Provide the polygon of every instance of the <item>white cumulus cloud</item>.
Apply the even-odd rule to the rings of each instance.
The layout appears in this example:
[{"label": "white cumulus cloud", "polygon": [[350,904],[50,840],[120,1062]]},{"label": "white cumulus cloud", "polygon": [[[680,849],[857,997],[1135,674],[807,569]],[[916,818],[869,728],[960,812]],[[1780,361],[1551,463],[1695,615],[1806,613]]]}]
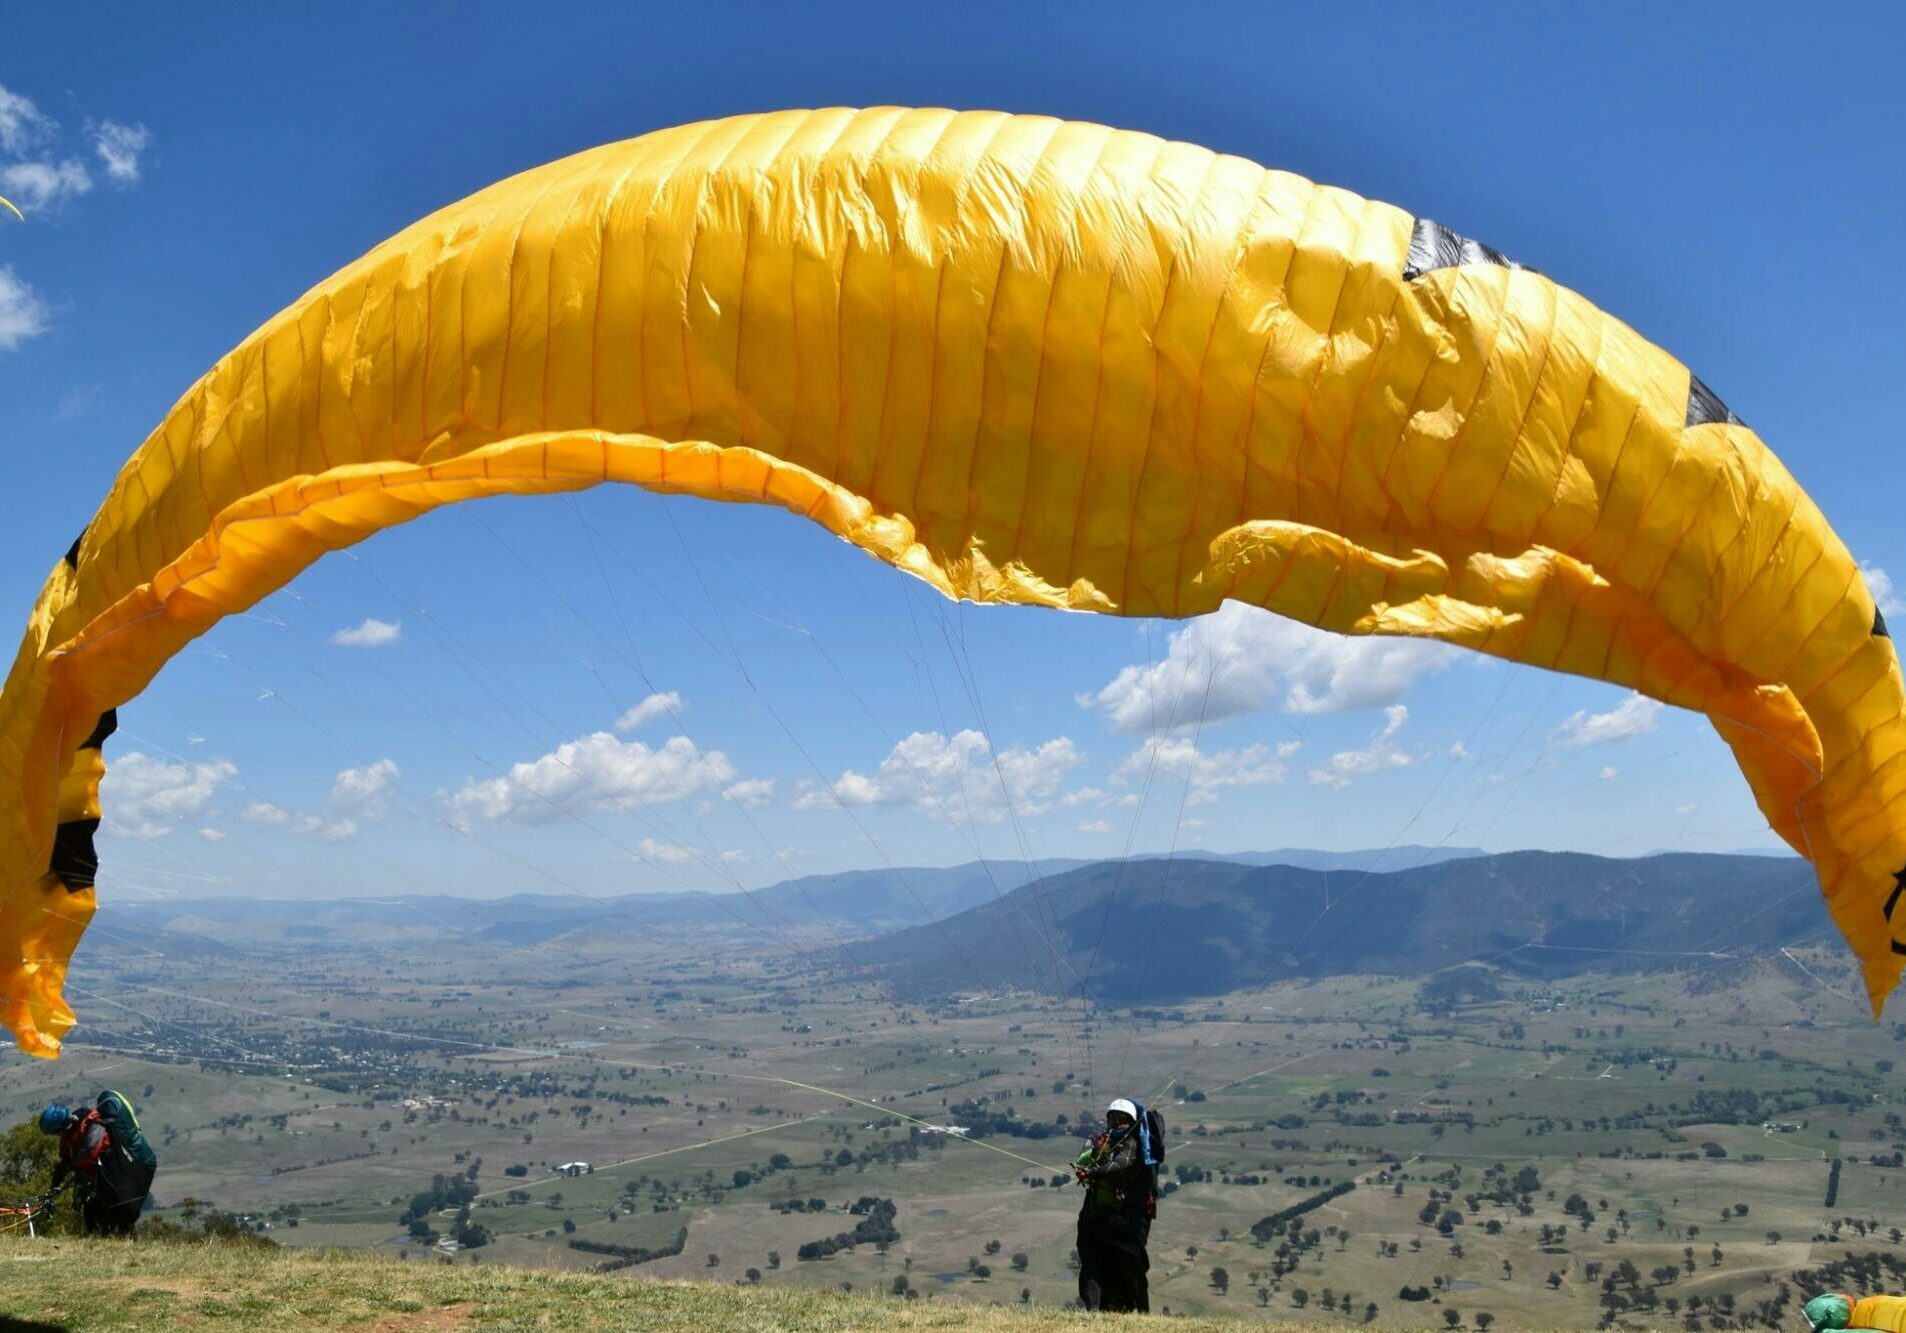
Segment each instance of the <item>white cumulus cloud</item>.
[{"label": "white cumulus cloud", "polygon": [[271,827],[283,828],[298,835],[331,842],[347,841],[359,832],[363,823],[381,819],[387,811],[389,798],[401,774],[396,762],[385,757],[358,768],[346,769],[337,774],[322,808],[316,813],[296,812],[264,800],[251,801],[242,812],[247,821]]},{"label": "white cumulus cloud", "polygon": [[675,844],[661,842],[649,837],[643,837],[638,845],[641,858],[669,864],[679,864],[695,859],[695,851]]},{"label": "white cumulus cloud", "polygon": [[756,809],[766,805],[772,800],[776,789],[776,780],[772,778],[760,779],[745,779],[725,787],[722,794],[725,799],[745,809]]},{"label": "white cumulus cloud", "polygon": [[[12,160],[0,165],[0,192],[24,209],[43,209],[92,191],[94,180],[82,156],[57,156],[60,128],[57,121],[44,113],[27,97],[0,86],[0,152]],[[125,188],[137,184],[142,174],[142,158],[152,141],[151,132],[142,124],[128,124],[109,119],[86,122],[83,136],[110,182]]]},{"label": "white cumulus cloud", "polygon": [[91,175],[81,160],[70,157],[60,161],[24,161],[0,164],[0,194],[8,198],[24,211],[45,209],[90,192],[93,187]]},{"label": "white cumulus cloud", "polygon": [[1861,562],[1859,567],[1879,611],[1885,616],[1895,616],[1906,610],[1906,602],[1902,602],[1893,581],[1885,569],[1869,562]]},{"label": "white cumulus cloud", "polygon": [[150,145],[151,134],[143,124],[126,125],[107,119],[89,127],[94,148],[109,178],[117,184],[127,186],[137,183],[141,175],[140,157]]},{"label": "white cumulus cloud", "polygon": [[[1223,791],[1282,783],[1287,775],[1286,761],[1301,748],[1301,742],[1289,741],[1273,747],[1260,744],[1212,752],[1201,751],[1188,737],[1163,737],[1147,740],[1117,765],[1110,778],[1114,786],[1122,786],[1144,781],[1149,773],[1153,780],[1188,784],[1184,799],[1187,805],[1211,804]],[[1137,798],[1125,797],[1118,802],[1123,805]]]},{"label": "white cumulus cloud", "polygon": [[392,759],[384,758],[363,767],[344,770],[335,777],[327,803],[328,811],[360,819],[378,819],[385,813],[390,795],[400,775],[398,767]]},{"label": "white cumulus cloud", "polygon": [[10,155],[19,155],[33,150],[52,139],[58,130],[57,122],[39,110],[31,99],[0,86],[0,150]]},{"label": "white cumulus cloud", "polygon": [[1311,784],[1341,789],[1350,786],[1355,778],[1410,765],[1413,757],[1394,745],[1392,741],[1408,719],[1408,708],[1403,705],[1393,705],[1385,709],[1386,723],[1365,747],[1333,753],[1327,764],[1311,769],[1308,779]]},{"label": "white cumulus cloud", "polygon": [[839,805],[905,805],[931,817],[958,824],[999,822],[1012,810],[1024,815],[1042,813],[1082,757],[1068,737],[1058,737],[1030,749],[1014,745],[994,755],[985,736],[968,728],[949,738],[937,732],[915,732],[896,744],[871,775],[847,769],[830,788],[804,782],[793,806],[798,810],[825,810]]},{"label": "white cumulus cloud", "polygon": [[1580,709],[1564,721],[1550,738],[1565,746],[1576,748],[1602,743],[1628,740],[1655,731],[1662,704],[1634,692],[1613,709],[1603,713],[1592,714]]},{"label": "white cumulus cloud", "polygon": [[514,764],[507,775],[489,780],[468,782],[447,799],[452,813],[457,819],[538,824],[585,812],[630,809],[640,806],[675,801],[720,788],[735,779],[733,767],[721,751],[700,751],[687,737],[677,736],[654,749],[638,741],[623,741],[606,731],[568,742],[536,760]]},{"label": "white cumulus cloud", "polygon": [[[0,195],[25,214],[54,209],[66,201],[90,193],[95,181],[83,157],[58,154],[59,124],[24,95],[0,85],[0,157]],[[29,283],[6,265],[0,265],[0,352],[7,351],[44,332],[50,323],[50,309]],[[104,120],[97,126],[88,125],[88,132],[111,180],[126,185],[137,181],[139,156],[151,139],[144,126],[127,126]]]},{"label": "white cumulus cloud", "polygon": [[121,756],[109,766],[100,788],[103,814],[116,831],[142,838],[156,838],[168,835],[183,821],[198,817],[208,808],[220,787],[236,778],[236,765],[224,760],[201,763],[171,763],[134,751]]},{"label": "white cumulus cloud", "polygon": [[292,812],[270,802],[253,801],[244,808],[243,817],[251,822],[271,827],[284,828],[300,836],[317,838],[323,841],[342,842],[356,835],[359,825],[352,818]]},{"label": "white cumulus cloud", "polygon": [[401,622],[389,622],[374,618],[367,618],[358,625],[337,631],[330,638],[330,642],[336,646],[351,648],[372,648],[385,646],[400,641],[401,633]]},{"label": "white cumulus cloud", "polygon": [[1076,827],[1079,832],[1094,834],[1103,834],[1110,833],[1113,826],[1107,821],[1101,820],[1081,821]]},{"label": "white cumulus cloud", "polygon": [[1100,710],[1116,730],[1130,734],[1173,731],[1273,708],[1304,714],[1334,713],[1391,704],[1402,698],[1420,676],[1447,666],[1454,651],[1434,641],[1389,637],[1336,635],[1241,603],[1227,602],[1218,611],[1192,621],[1170,635],[1167,653],[1157,662],[1127,666],[1099,691],[1078,696],[1082,705]]},{"label": "white cumulus cloud", "polygon": [[651,694],[624,712],[612,726],[617,733],[626,733],[636,730],[651,721],[678,713],[684,707],[681,695],[676,690]]},{"label": "white cumulus cloud", "polygon": [[0,265],[0,351],[8,351],[45,331],[49,324],[50,311],[30,285],[16,275],[10,265]]}]

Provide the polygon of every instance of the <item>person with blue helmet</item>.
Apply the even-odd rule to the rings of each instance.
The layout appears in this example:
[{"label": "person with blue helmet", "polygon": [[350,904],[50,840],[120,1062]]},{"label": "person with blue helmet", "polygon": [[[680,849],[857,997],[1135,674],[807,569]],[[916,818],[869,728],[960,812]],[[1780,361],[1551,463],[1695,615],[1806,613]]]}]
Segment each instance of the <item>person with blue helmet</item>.
[{"label": "person with blue helmet", "polygon": [[86,1107],[76,1112],[62,1102],[48,1104],[38,1119],[42,1133],[60,1136],[59,1154],[42,1207],[51,1214],[58,1194],[69,1178],[73,1179],[84,1228],[88,1234],[130,1235],[145,1201],[145,1190],[138,1187],[138,1172],[124,1146],[116,1144],[107,1124],[97,1108]]}]

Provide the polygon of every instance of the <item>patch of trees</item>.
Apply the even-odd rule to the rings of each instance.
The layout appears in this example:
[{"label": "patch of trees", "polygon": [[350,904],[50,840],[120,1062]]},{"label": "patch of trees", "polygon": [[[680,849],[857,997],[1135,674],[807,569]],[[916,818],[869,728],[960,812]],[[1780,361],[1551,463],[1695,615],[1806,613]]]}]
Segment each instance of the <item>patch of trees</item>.
[{"label": "patch of trees", "polygon": [[1524,1165],[1511,1174],[1503,1164],[1497,1163],[1485,1169],[1481,1190],[1465,1195],[1469,1211],[1476,1212],[1484,1201],[1507,1207],[1515,1207],[1520,1214],[1526,1216],[1533,1212],[1533,1197],[1542,1189],[1539,1171],[1533,1166]]},{"label": "patch of trees", "polygon": [[480,1248],[490,1243],[494,1238],[489,1229],[471,1219],[470,1206],[467,1202],[460,1208],[450,1233],[453,1240],[464,1249]]},{"label": "patch of trees", "polygon": [[1831,1208],[1836,1205],[1840,1182],[1842,1166],[1842,1161],[1837,1158],[1832,1161],[1824,1202],[1824,1207]]},{"label": "patch of trees", "polygon": [[893,1244],[901,1238],[894,1225],[897,1215],[897,1207],[891,1199],[864,1196],[849,1208],[850,1214],[858,1214],[861,1218],[852,1231],[839,1233],[821,1240],[804,1243],[797,1251],[797,1259],[807,1261],[822,1259],[844,1249],[850,1249],[861,1244]]},{"label": "patch of trees", "polygon": [[[1394,1113],[1394,1122],[1398,1124],[1440,1124],[1455,1123],[1473,1127],[1475,1123],[1474,1113],[1437,1110],[1432,1112],[1420,1112],[1400,1111]],[[1366,1121],[1370,1123],[1381,1123],[1381,1119],[1372,1113],[1364,1113],[1364,1115],[1353,1119],[1339,1115],[1340,1122],[1348,1124],[1365,1125]]]},{"label": "patch of trees", "polygon": [[1217,1172],[1205,1167],[1180,1163],[1173,1167],[1178,1185],[1204,1182],[1219,1183],[1230,1185],[1255,1186],[1271,1183],[1272,1177],[1254,1173],[1232,1174],[1228,1172]]},{"label": "patch of trees", "polygon": [[1299,1218],[1356,1188],[1356,1181],[1351,1180],[1341,1182],[1261,1219],[1251,1227],[1253,1236],[1261,1242],[1267,1242],[1290,1222]]},{"label": "patch of trees", "polygon": [[684,1250],[687,1233],[686,1228],[681,1228],[669,1245],[655,1248],[616,1244],[591,1240],[569,1240],[568,1247],[577,1251],[611,1256],[610,1261],[596,1265],[596,1271],[607,1272],[678,1255]]},{"label": "patch of trees", "polygon": [[314,1160],[309,1162],[286,1165],[274,1165],[270,1167],[270,1175],[288,1174],[317,1167],[380,1156],[380,1149],[372,1148],[361,1152]]},{"label": "patch of trees", "polygon": [[416,1228],[421,1222],[428,1231],[427,1217],[434,1212],[463,1207],[476,1197],[476,1183],[465,1174],[451,1176],[440,1173],[434,1176],[431,1188],[412,1195],[408,1208],[397,1220],[422,1239]]},{"label": "patch of trees", "polygon": [[1815,1235],[1816,1242],[1824,1241],[1837,1244],[1842,1242],[1841,1230],[1849,1228],[1862,1238],[1885,1234],[1895,1246],[1906,1240],[1906,1232],[1897,1226],[1883,1229],[1878,1219],[1864,1219],[1845,1217],[1830,1221],[1830,1234],[1825,1236]]},{"label": "patch of trees", "polygon": [[658,1107],[672,1105],[671,1100],[663,1095],[634,1093],[602,1088],[593,1081],[571,1085],[548,1073],[522,1074],[493,1084],[498,1095],[515,1097],[531,1101],[552,1101],[565,1098],[581,1101],[597,1100],[625,1106]]},{"label": "patch of trees", "polygon": [[[1772,1329],[1786,1325],[1785,1310],[1792,1293],[1788,1283],[1780,1280],[1774,1299],[1759,1303],[1756,1317],[1736,1317],[1735,1296],[1730,1293],[1707,1294],[1691,1293],[1684,1300],[1660,1292],[1696,1270],[1695,1251],[1689,1247],[1683,1249],[1683,1264],[1658,1264],[1645,1277],[1631,1260],[1624,1259],[1608,1267],[1599,1262],[1584,1264],[1583,1275],[1587,1281],[1599,1281],[1598,1302],[1604,1312],[1601,1327],[1609,1328],[1638,1311],[1649,1325],[1660,1322],[1650,1312],[1663,1309],[1671,1317],[1681,1315],[1686,1329],[1696,1330],[1704,1325],[1717,1329],[1750,1327],[1760,1323]],[[1561,1286],[1560,1274],[1551,1274],[1548,1283],[1552,1289]]]},{"label": "patch of trees", "polygon": [[968,1100],[952,1105],[947,1113],[953,1122],[968,1129],[968,1137],[979,1138],[997,1135],[1034,1139],[1084,1135],[1084,1128],[1070,1125],[1064,1116],[1050,1122],[1020,1119],[1009,1106],[997,1109],[985,1102]]},{"label": "patch of trees", "polygon": [[1360,1090],[1341,1090],[1333,1093],[1319,1093],[1310,1104],[1312,1110],[1320,1111],[1325,1110],[1334,1104],[1339,1107],[1369,1101],[1368,1095]]},{"label": "patch of trees", "polygon": [[1846,1089],[1820,1084],[1810,1088],[1789,1090],[1783,1093],[1765,1093],[1743,1088],[1698,1090],[1690,1101],[1663,1108],[1675,1116],[1671,1123],[1677,1126],[1708,1123],[1757,1125],[1769,1119],[1823,1105],[1849,1105],[1859,1099]]}]

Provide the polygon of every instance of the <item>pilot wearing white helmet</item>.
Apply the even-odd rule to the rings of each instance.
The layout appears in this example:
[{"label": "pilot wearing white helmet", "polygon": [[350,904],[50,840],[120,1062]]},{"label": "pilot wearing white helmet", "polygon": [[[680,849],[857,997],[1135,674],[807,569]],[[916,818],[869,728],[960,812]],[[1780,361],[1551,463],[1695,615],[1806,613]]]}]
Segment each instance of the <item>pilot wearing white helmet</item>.
[{"label": "pilot wearing white helmet", "polygon": [[1074,1162],[1077,1179],[1087,1188],[1078,1223],[1079,1283],[1081,1305],[1090,1310],[1149,1312],[1147,1241],[1155,1209],[1156,1173],[1144,1150],[1143,1110],[1136,1102],[1123,1097],[1112,1100],[1106,1111],[1106,1128]]}]

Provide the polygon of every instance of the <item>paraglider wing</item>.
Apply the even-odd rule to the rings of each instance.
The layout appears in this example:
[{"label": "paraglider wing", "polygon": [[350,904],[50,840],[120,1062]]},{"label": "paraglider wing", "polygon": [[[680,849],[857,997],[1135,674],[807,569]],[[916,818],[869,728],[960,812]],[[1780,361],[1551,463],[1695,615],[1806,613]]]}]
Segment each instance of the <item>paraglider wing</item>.
[{"label": "paraglider wing", "polygon": [[188,392],[124,467],[97,515],[47,579],[0,706],[0,1016],[26,1050],[51,1055],[73,1018],[60,996],[65,964],[92,910],[101,751],[113,714],[186,642],[280,587],[316,558],[439,505],[486,494],[559,492],[613,480],[714,499],[783,504],[951,596],[1148,616],[1194,616],[1235,598],[1338,632],[1426,635],[1514,660],[1621,683],[1714,720],[1779,834],[1812,860],[1877,1006],[1901,973],[1892,916],[1906,850],[1899,663],[1854,560],[1779,462],[1683,365],[1577,295],[1481,244],[1395,208],[1185,144],[1044,118],[881,109],[775,113],[690,125],[590,151],[505,181],[421,221],[312,290],[239,346]]},{"label": "paraglider wing", "polygon": [[23,222],[25,221],[24,215],[17,206],[4,197],[0,197],[0,207],[4,207],[7,211],[11,213],[19,220]]}]

